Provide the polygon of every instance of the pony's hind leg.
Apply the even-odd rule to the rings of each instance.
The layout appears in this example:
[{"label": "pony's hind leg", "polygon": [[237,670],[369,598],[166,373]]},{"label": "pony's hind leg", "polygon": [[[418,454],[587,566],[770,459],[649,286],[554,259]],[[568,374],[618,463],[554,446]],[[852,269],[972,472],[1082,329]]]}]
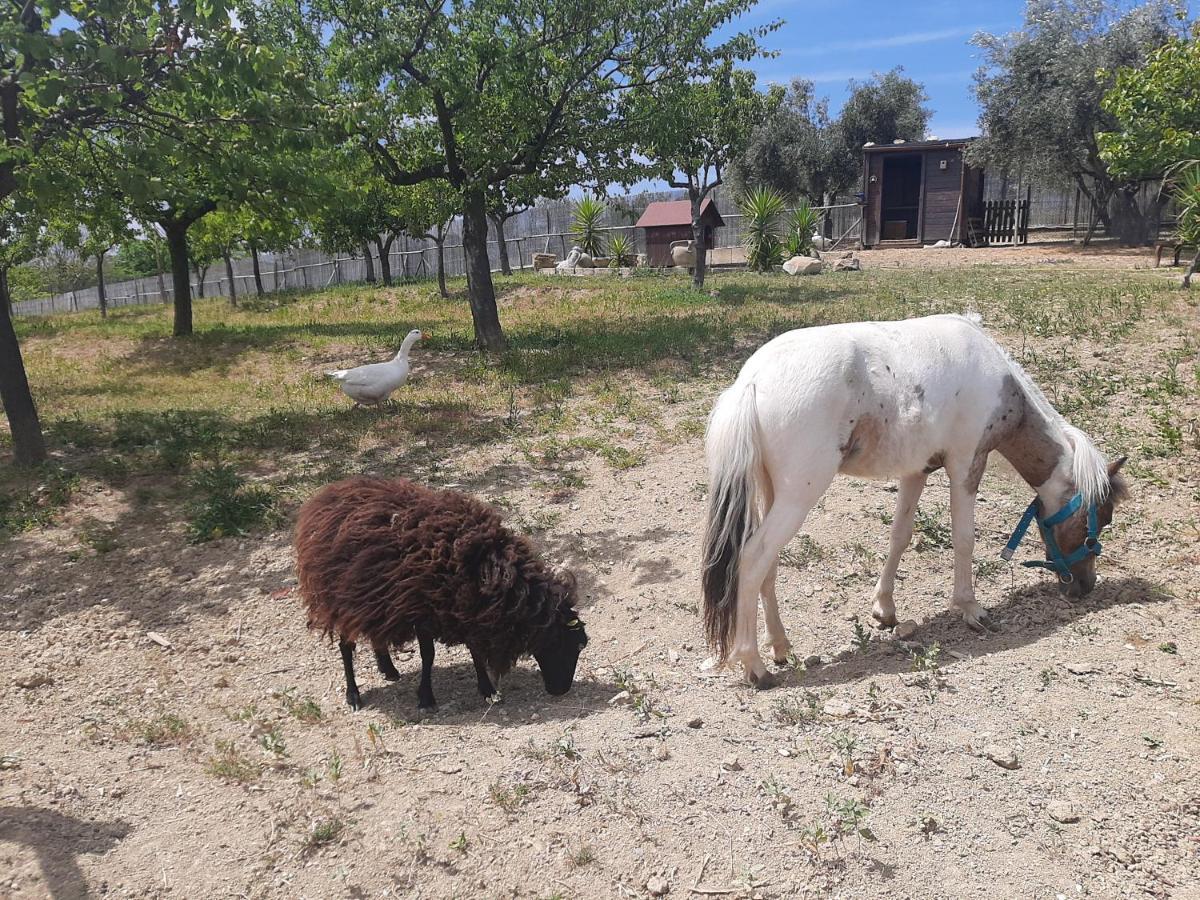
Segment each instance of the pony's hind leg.
[{"label": "pony's hind leg", "polygon": [[777,495],[775,502],[759,527],[750,538],[743,549],[739,563],[738,600],[733,648],[729,656],[731,660],[742,664],[748,681],[761,690],[775,686],[777,680],[768,672],[759,652],[757,642],[757,613],[759,593],[773,567],[777,566],[778,554],[802,526],[806,516],[829,482],[825,480],[819,490],[801,499]]},{"label": "pony's hind leg", "polygon": [[785,629],[779,614],[776,589],[778,562],[777,557],[763,583],[760,592],[767,631],[772,648],[774,661],[779,664],[786,663],[792,651],[792,646],[786,635]]},{"label": "pony's hind leg", "polygon": [[894,601],[895,580],[901,557],[911,542],[915,515],[919,498],[925,488],[928,476],[924,472],[903,477],[899,482],[895,512],[891,528],[888,554],[874,592],[872,616],[884,626],[890,628],[894,627],[897,623]]}]

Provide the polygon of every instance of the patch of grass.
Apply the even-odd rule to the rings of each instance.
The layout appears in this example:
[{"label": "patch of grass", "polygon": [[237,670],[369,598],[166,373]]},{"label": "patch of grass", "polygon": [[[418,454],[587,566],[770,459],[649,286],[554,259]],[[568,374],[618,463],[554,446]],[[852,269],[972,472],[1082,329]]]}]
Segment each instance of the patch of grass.
[{"label": "patch of grass", "polygon": [[259,742],[264,751],[272,755],[277,758],[282,758],[288,755],[285,742],[281,728],[277,724],[260,735]]},{"label": "patch of grass", "polygon": [[324,817],[313,821],[306,833],[301,849],[303,853],[308,853],[334,842],[338,839],[346,828],[346,824],[341,819],[334,817]]},{"label": "patch of grass", "polygon": [[449,849],[460,853],[466,855],[469,847],[469,843],[464,831],[460,831],[459,835],[449,844]]},{"label": "patch of grass", "polygon": [[199,543],[223,537],[243,535],[256,528],[272,524],[277,521],[276,502],[273,490],[266,485],[249,483],[231,467],[220,463],[199,469],[190,481],[194,496],[189,509],[188,533],[193,541]]},{"label": "patch of grass", "polygon": [[792,726],[819,720],[821,713],[820,699],[816,694],[806,690],[801,696],[790,695],[773,703],[771,709],[772,719],[780,724]]},{"label": "patch of grass", "polygon": [[915,530],[919,536],[915,549],[919,552],[929,549],[948,549],[952,547],[952,539],[951,528],[944,520],[945,509],[941,507],[935,507],[934,511],[930,512],[918,506],[915,517],[914,526]]},{"label": "patch of grass", "polygon": [[1176,642],[1172,641],[1168,641],[1160,644],[1158,648],[1160,651],[1170,655],[1178,655],[1178,648]]},{"label": "patch of grass", "polygon": [[498,779],[490,784],[488,790],[488,798],[490,802],[508,815],[513,815],[528,799],[531,792],[529,786],[522,783],[508,784]]},{"label": "patch of grass", "polygon": [[289,688],[276,692],[274,696],[281,704],[285,712],[291,717],[304,724],[314,724],[323,720],[323,713],[317,701],[309,695],[297,696],[295,688]]},{"label": "patch of grass", "polygon": [[824,549],[807,534],[801,534],[784,548],[779,555],[779,561],[781,565],[794,568],[803,568],[821,561],[825,555]]},{"label": "patch of grass", "polygon": [[595,851],[592,845],[588,843],[583,843],[570,852],[568,856],[568,861],[573,868],[582,868],[597,862],[597,857]]},{"label": "patch of grass", "polygon": [[232,740],[216,740],[214,751],[207,759],[205,769],[210,774],[220,778],[241,783],[247,783],[257,780],[261,773],[258,765],[254,763],[241,752]]},{"label": "patch of grass", "polygon": [[179,715],[172,713],[162,713],[149,719],[132,721],[123,729],[124,733],[143,744],[152,747],[181,746],[191,742],[195,736],[193,726]]},{"label": "patch of grass", "polygon": [[864,653],[869,650],[871,637],[870,633],[856,615],[851,619],[853,635],[852,642],[856,650]]},{"label": "patch of grass", "polygon": [[93,517],[89,517],[82,522],[77,534],[79,541],[99,555],[104,555],[118,549],[119,543],[117,539],[118,533],[117,527],[111,523],[104,522]]},{"label": "patch of grass", "polygon": [[51,524],[70,500],[80,484],[78,475],[63,469],[47,465],[24,477],[10,489],[0,492],[0,540],[4,540],[14,535]]}]

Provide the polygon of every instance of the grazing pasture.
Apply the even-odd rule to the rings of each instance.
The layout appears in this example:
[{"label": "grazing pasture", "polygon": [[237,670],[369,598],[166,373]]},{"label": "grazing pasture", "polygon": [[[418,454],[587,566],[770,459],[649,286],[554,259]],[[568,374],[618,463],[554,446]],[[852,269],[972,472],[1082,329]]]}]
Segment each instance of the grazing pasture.
[{"label": "grazing pasture", "polygon": [[[51,466],[23,475],[4,468],[0,505],[0,895],[187,897],[969,897],[1193,897],[1200,864],[1200,679],[1200,358],[1197,310],[1165,275],[1082,259],[1049,265],[1032,248],[985,265],[934,268],[920,252],[891,267],[804,279],[717,274],[700,294],[673,277],[499,281],[499,309],[512,349],[494,363],[478,355],[462,283],[447,301],[428,287],[348,288],[242,305],[197,302],[195,335],[173,340],[165,307],[18,322],[52,452]],[[1032,493],[998,467],[984,476],[977,513],[975,592],[1001,630],[979,636],[948,610],[952,564],[945,474],[931,475],[896,589],[897,632],[872,627],[870,597],[886,548],[895,487],[840,477],[781,556],[778,602],[796,657],[777,670],[783,685],[761,693],[704,664],[697,567],[706,493],[702,430],[713,400],[757,345],[794,326],[974,310],[1066,416],[1126,464],[1133,495],[1105,536],[1097,589],[1070,603],[1046,574],[1001,563],[997,555]],[[361,713],[346,707],[337,646],[308,631],[296,587],[290,528],[299,505],[322,483],[365,472],[473,492],[578,574],[589,640],[570,694],[548,698],[532,660],[505,677],[500,705],[482,700],[468,651],[438,648],[438,712],[418,717],[416,648],[393,654],[401,680],[386,682],[360,654]],[[356,408],[322,373],[390,358],[411,328],[423,329],[408,383],[380,408]]]}]

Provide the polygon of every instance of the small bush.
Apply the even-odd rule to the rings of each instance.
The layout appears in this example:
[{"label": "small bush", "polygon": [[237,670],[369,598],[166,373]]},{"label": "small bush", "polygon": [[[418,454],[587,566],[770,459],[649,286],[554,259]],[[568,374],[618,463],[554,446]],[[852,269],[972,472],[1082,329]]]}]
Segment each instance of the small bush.
[{"label": "small bush", "polygon": [[63,469],[45,467],[34,485],[26,490],[0,494],[0,541],[19,533],[50,524],[60,509],[66,505],[79,485],[78,476]]},{"label": "small bush", "polygon": [[232,468],[220,463],[199,469],[190,481],[196,496],[190,506],[188,529],[193,542],[198,543],[230,535],[242,535],[257,527],[268,525],[278,520],[274,494],[270,487],[263,485],[251,485]]}]

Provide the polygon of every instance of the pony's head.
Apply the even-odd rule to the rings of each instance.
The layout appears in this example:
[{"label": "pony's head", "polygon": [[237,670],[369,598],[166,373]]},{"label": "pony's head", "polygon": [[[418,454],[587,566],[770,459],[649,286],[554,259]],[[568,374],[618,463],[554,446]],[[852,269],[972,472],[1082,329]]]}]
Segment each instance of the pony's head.
[{"label": "pony's head", "polygon": [[[1078,559],[1069,565],[1071,580],[1060,580],[1061,589],[1073,597],[1082,597],[1095,587],[1097,553],[1087,552],[1079,553],[1079,549],[1097,540],[1100,532],[1111,524],[1115,506],[1127,498],[1129,493],[1127,481],[1120,473],[1127,457],[1108,463],[1087,438],[1075,429],[1069,429],[1074,451],[1072,482],[1063,499],[1065,505],[1077,494],[1082,498],[1079,508],[1068,517],[1049,528],[1062,558],[1069,560],[1078,555]],[[1043,532],[1047,560],[1053,562],[1054,556]],[[1052,516],[1056,510],[1041,508],[1040,518]],[[1092,508],[1095,512],[1093,529]]]},{"label": "pony's head", "polygon": [[577,585],[575,577],[570,571],[556,567],[549,573],[549,577],[542,588],[547,598],[555,604],[555,615],[550,627],[545,630],[532,651],[540,669],[547,692],[555,696],[567,693],[572,685],[579,656],[588,641],[584,625],[574,608]]}]

